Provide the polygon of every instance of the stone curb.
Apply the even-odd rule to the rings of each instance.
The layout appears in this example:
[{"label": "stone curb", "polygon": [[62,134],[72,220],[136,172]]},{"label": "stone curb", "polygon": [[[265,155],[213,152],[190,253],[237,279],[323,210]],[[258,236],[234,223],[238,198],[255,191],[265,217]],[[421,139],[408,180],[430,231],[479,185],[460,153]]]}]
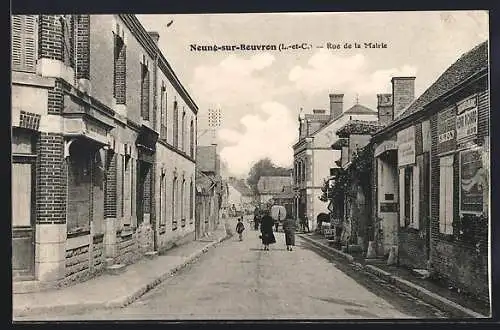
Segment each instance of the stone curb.
[{"label": "stone curb", "polygon": [[68,304],[51,306],[38,306],[33,308],[13,309],[13,317],[25,317],[31,314],[54,313],[71,313],[75,314],[97,309],[102,308],[119,308],[127,306],[158,285],[187,265],[195,260],[211,248],[230,238],[233,235],[226,235],[208,244],[200,250],[193,253],[187,257],[180,263],[167,271],[148,283],[144,285],[130,294],[109,301],[99,302],[72,303]]},{"label": "stone curb", "polygon": [[[373,265],[365,265],[357,264],[367,271],[394,285],[400,289],[420,299],[425,302],[454,315],[461,316],[466,315],[471,318],[490,318],[460,305],[413,283],[397,276],[396,276]],[[300,237],[311,243],[337,255],[345,259],[351,263],[354,263],[354,258],[348,254],[316,241],[313,239],[299,234]]]}]

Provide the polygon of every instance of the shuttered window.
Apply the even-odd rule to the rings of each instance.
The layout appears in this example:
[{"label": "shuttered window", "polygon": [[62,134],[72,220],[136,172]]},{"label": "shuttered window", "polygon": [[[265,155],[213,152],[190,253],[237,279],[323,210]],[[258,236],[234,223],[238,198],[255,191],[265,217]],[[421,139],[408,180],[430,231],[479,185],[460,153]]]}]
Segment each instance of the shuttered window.
[{"label": "shuttered window", "polygon": [[17,71],[36,72],[37,48],[37,15],[12,15],[12,70]]}]

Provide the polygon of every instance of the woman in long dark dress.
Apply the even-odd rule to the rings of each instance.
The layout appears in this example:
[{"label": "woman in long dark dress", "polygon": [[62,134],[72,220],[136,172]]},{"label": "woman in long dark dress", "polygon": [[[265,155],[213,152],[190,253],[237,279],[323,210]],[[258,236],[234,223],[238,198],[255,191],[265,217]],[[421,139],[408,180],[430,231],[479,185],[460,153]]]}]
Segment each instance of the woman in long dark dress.
[{"label": "woman in long dark dress", "polygon": [[284,234],[285,232],[285,238],[287,249],[288,251],[292,251],[292,246],[295,246],[295,230],[296,223],[295,225],[295,220],[291,219],[286,219],[283,224]]},{"label": "woman in long dark dress", "polygon": [[269,214],[269,212],[266,212],[264,216],[262,217],[260,225],[261,229],[261,236],[262,242],[264,246],[264,250],[269,250],[269,244],[273,244],[277,242],[276,241],[273,231],[274,220],[272,218]]}]

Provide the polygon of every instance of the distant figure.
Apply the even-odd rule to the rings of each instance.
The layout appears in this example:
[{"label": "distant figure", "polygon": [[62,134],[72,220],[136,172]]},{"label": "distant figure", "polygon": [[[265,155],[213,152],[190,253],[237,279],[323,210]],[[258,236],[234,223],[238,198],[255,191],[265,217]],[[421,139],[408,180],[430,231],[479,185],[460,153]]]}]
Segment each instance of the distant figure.
[{"label": "distant figure", "polygon": [[238,222],[236,226],[236,232],[237,232],[239,236],[239,240],[242,241],[243,239],[243,232],[245,229],[242,219],[242,217],[240,217],[239,219],[238,217]]},{"label": "distant figure", "polygon": [[275,227],[275,231],[278,232],[279,226],[279,220],[275,220],[274,225]]},{"label": "distant figure", "polygon": [[277,242],[273,233],[273,226],[274,222],[268,211],[267,210],[261,220],[261,237],[262,243],[264,246],[264,250],[269,250],[269,244],[273,244]]},{"label": "distant figure", "polygon": [[292,251],[292,246],[295,246],[295,233],[296,227],[295,229],[296,224],[295,220],[289,218],[285,220],[283,224],[283,228],[285,235],[285,240],[287,248],[287,251]]},{"label": "distant figure", "polygon": [[257,215],[254,215],[254,230],[258,230],[259,228],[259,221],[260,223],[259,215],[255,214]]},{"label": "distant figure", "polygon": [[303,232],[306,232],[306,229],[308,233],[310,232],[309,225],[308,217],[306,216],[305,215],[302,219],[302,226]]}]

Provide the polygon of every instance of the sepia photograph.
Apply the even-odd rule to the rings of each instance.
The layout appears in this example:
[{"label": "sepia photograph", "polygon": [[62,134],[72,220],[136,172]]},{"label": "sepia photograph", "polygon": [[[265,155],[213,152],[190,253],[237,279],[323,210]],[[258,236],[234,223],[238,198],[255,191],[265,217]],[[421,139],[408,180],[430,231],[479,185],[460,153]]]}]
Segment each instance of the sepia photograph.
[{"label": "sepia photograph", "polygon": [[140,14],[124,13],[10,14],[11,124],[11,222],[12,322],[40,321],[327,320],[339,321],[404,320],[484,320],[492,317],[490,122],[490,75],[489,12],[485,10],[410,11]]}]

